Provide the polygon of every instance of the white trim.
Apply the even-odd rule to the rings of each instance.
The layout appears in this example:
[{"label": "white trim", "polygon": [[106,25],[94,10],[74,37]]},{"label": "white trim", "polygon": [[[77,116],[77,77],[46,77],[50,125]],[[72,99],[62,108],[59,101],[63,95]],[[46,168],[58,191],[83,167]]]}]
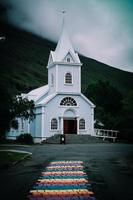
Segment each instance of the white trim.
[{"label": "white trim", "polygon": [[50,132],[59,132],[59,129],[51,129]]},{"label": "white trim", "polygon": [[64,132],[64,119],[65,118],[61,117],[61,134],[65,133]]},{"label": "white trim", "polygon": [[80,130],[79,129],[79,117],[77,117],[77,135],[78,135]]},{"label": "white trim", "polygon": [[59,71],[58,73],[59,69],[57,64],[56,66],[56,80],[54,81],[56,81],[55,85],[56,83],[55,87],[56,93],[58,90],[58,77],[59,73],[58,75]]},{"label": "white trim", "polygon": [[69,86],[73,86],[73,83],[64,83],[64,85]]},{"label": "white trim", "polygon": [[94,132],[94,109],[92,109],[91,112],[91,124],[92,128],[91,126],[92,131],[92,135],[91,133],[92,137],[95,133]]},{"label": "white trim", "polygon": [[54,62],[49,65],[47,65],[47,69],[48,68],[54,67],[54,65],[64,65],[62,66],[66,65],[64,66],[69,65],[73,67],[81,66],[83,64],[81,63],[76,63],[62,62],[56,62],[58,61]]},{"label": "white trim", "polygon": [[48,65],[49,65],[54,62],[53,61],[52,51],[50,51],[50,54],[48,60]]},{"label": "white trim", "polygon": [[71,95],[76,96],[80,96],[81,94],[82,93],[72,92],[57,92],[57,95],[69,95],[70,96]]},{"label": "white trim", "polygon": [[79,67],[79,84],[78,82],[79,86],[79,90],[78,88],[79,93],[81,93],[81,67]]},{"label": "white trim", "polygon": [[28,131],[29,134],[30,132],[30,122],[31,121],[27,120],[27,124],[28,122],[27,126],[29,127],[27,127]]},{"label": "white trim", "polygon": [[50,86],[53,87],[54,85],[54,78],[55,78],[53,74],[54,73],[50,73]]},{"label": "white trim", "polygon": [[60,105],[57,107],[62,108],[69,108],[67,107],[72,108],[79,108],[78,104],[77,106],[62,106]]},{"label": "white trim", "polygon": [[42,107],[42,111],[41,122],[41,134],[43,137],[44,129],[44,107]]},{"label": "white trim", "polygon": [[87,132],[87,129],[79,129],[79,132]]}]

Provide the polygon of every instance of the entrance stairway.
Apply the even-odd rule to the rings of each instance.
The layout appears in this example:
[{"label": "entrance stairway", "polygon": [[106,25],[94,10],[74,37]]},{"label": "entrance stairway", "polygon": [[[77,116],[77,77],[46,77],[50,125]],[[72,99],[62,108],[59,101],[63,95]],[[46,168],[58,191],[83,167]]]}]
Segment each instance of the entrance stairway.
[{"label": "entrance stairway", "polygon": [[[101,140],[103,139],[101,138],[97,138],[89,135],[85,135],[69,134],[65,134],[65,143],[68,144],[84,144],[99,143],[108,143],[107,139],[106,141]],[[63,135],[58,134],[46,139],[43,143],[52,144],[60,144],[60,137]]]}]

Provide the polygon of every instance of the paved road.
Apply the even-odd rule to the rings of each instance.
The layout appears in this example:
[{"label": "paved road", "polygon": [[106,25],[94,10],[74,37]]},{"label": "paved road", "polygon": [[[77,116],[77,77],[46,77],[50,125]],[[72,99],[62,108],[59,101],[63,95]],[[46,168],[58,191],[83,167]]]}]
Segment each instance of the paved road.
[{"label": "paved road", "polygon": [[133,145],[125,144],[110,144],[89,144],[81,145],[77,144],[57,145],[36,145],[29,147],[0,147],[0,149],[4,148],[17,149],[32,152],[32,157],[13,167],[9,169],[1,170],[0,173],[0,199],[5,200],[9,199],[18,200],[25,200],[28,192],[32,187],[34,182],[37,180],[43,167],[48,165],[50,161],[67,160],[79,160],[84,161],[86,170],[89,178],[92,182],[93,190],[97,199],[102,200],[133,200]]}]

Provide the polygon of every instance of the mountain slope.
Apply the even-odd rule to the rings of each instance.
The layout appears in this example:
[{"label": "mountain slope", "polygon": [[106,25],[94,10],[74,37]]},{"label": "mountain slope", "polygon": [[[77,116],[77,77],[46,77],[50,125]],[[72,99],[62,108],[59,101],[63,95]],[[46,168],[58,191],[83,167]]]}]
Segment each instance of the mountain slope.
[{"label": "mountain slope", "polygon": [[[54,50],[56,46],[55,44],[47,40],[38,37],[32,34],[22,30],[14,27],[8,24],[1,24],[2,34],[6,36],[6,41],[0,44],[0,68],[1,72],[0,81],[5,83],[5,85],[10,84],[16,87],[18,91],[25,92],[42,85],[47,84],[47,68],[46,68],[48,60],[50,50]],[[126,72],[109,66],[92,59],[84,57],[85,56],[80,56],[81,62],[83,63],[82,68],[82,92],[87,88],[88,84],[95,82],[98,80],[108,80],[112,84],[118,88],[123,94],[125,94],[132,89],[133,81],[133,73]]]}]

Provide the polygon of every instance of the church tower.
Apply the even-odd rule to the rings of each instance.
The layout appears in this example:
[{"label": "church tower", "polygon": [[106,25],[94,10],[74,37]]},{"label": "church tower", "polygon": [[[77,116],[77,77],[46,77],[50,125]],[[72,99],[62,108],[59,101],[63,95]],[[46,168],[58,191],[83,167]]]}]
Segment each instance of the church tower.
[{"label": "church tower", "polygon": [[48,62],[48,67],[47,65],[48,71],[48,78],[49,90],[49,94],[56,93],[61,93],[68,94],[66,93],[73,94],[79,94],[81,91],[81,63],[78,55],[74,50],[72,45],[65,27],[65,24],[63,23],[62,33],[57,45],[55,51],[51,51],[50,54]]}]

